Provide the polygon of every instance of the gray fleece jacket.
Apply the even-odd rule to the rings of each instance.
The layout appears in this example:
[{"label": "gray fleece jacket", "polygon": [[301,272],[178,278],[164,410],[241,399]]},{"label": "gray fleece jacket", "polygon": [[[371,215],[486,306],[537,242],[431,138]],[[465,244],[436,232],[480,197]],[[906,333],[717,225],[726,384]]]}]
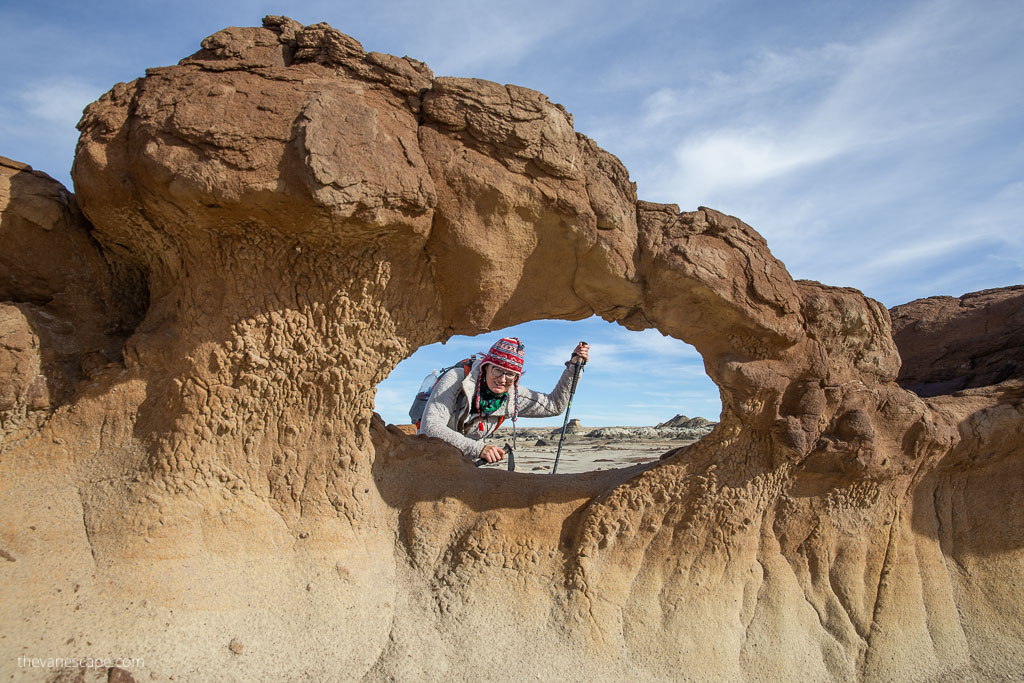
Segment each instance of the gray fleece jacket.
[{"label": "gray fleece jacket", "polygon": [[[471,368],[468,377],[461,366],[448,371],[437,380],[425,407],[418,434],[439,438],[459,448],[469,458],[478,458],[485,444],[482,440],[497,429],[500,417],[511,421],[513,414],[513,389],[504,405],[492,414],[483,418],[484,430],[479,429],[481,418],[473,409],[473,398],[481,373],[483,360],[477,360]],[[573,373],[573,364],[567,362],[566,367],[553,390],[547,394],[535,392],[520,385],[518,389],[519,417],[546,417],[560,414],[568,405]]]}]

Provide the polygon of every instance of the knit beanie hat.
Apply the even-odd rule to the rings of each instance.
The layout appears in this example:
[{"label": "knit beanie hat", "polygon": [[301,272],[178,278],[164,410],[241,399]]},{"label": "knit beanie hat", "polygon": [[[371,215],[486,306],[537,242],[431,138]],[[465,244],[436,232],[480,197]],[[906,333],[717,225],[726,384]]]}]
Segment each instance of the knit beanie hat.
[{"label": "knit beanie hat", "polygon": [[[525,345],[516,337],[510,338],[503,338],[494,344],[482,360],[481,368],[487,364],[492,364],[506,370],[522,374],[524,362]],[[513,385],[513,424],[518,420],[518,376]],[[484,383],[482,375],[478,382],[474,398],[474,407],[477,413],[480,413],[480,400],[481,390]],[[484,422],[481,415],[478,427],[481,432],[485,429]]]},{"label": "knit beanie hat", "polygon": [[522,374],[523,370],[525,346],[516,336],[510,338],[502,338],[493,345],[483,359],[483,363],[487,363],[495,365],[506,370]]}]

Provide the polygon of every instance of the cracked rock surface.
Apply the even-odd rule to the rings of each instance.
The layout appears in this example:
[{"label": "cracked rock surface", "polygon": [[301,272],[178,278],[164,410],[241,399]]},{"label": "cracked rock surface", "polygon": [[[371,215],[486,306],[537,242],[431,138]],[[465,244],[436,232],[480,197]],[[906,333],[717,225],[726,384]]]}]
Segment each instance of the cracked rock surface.
[{"label": "cracked rock surface", "polygon": [[[0,162],[0,424],[1,672],[30,650],[144,658],[153,676],[186,680],[412,680],[549,679],[904,680],[999,679],[1023,674],[1024,578],[1024,382],[1019,371],[987,376],[926,398],[900,387],[938,329],[913,307],[893,313],[899,329],[917,331],[896,349],[888,310],[855,290],[793,280],[755,229],[721,212],[641,201],[620,160],[574,130],[571,115],[542,94],[522,87],[434,75],[421,61],[370,52],[331,26],[268,16],[261,27],[223,29],[178,64],[116,86],[85,110],[73,172],[75,195],[18,162]],[[374,387],[419,346],[540,318],[581,319],[593,314],[635,330],[653,328],[696,346],[722,395],[723,413],[710,436],[651,465],[553,477],[475,469],[447,444],[406,435],[372,413]],[[1012,339],[984,297],[971,300],[987,326],[970,341],[982,356],[987,339]]]}]

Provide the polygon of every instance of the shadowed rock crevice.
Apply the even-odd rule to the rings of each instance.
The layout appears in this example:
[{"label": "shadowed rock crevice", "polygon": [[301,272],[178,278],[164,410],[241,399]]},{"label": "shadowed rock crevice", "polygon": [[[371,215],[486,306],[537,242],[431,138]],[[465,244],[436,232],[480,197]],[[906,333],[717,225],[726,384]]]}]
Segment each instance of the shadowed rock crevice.
[{"label": "shadowed rock crevice", "polygon": [[97,243],[72,194],[47,175],[18,162],[0,157],[0,235],[4,246],[0,258],[0,372],[3,384],[0,394],[0,435],[7,435],[23,424],[36,427],[69,399],[83,380],[95,382],[121,366],[124,341],[131,335],[148,306],[148,295],[142,275]]},{"label": "shadowed rock crevice", "polygon": [[[520,676],[631,677],[921,679],[1022,668],[1014,610],[992,610],[989,599],[1020,579],[1022,499],[1003,485],[987,495],[986,483],[1020,475],[1020,397],[1005,385],[927,401],[896,384],[900,361],[885,308],[854,290],[794,280],[752,227],[717,211],[643,202],[618,159],[572,129],[572,116],[536,91],[471,79],[437,78],[417,60],[374,54],[334,28],[269,16],[260,28],[225,28],[184,61],[113,89],[85,110],[73,174],[78,200],[99,244],[146,277],[149,304],[124,349],[124,363],[0,458],[0,504],[18,515],[3,527],[5,550],[19,558],[12,584],[24,608],[4,613],[4,630],[56,648],[55,632],[17,616],[42,611],[78,623],[107,649],[159,654],[162,667],[202,659],[213,673],[254,678],[353,678],[375,673],[435,678],[483,678],[513,666]],[[584,475],[541,477],[475,469],[449,446],[388,428],[372,411],[374,386],[421,345],[537,319],[580,319],[594,314],[632,329],[652,328],[696,346],[723,399],[721,422],[709,436],[653,465]],[[58,566],[25,531],[37,517],[86,560]],[[85,587],[80,611],[39,587],[44,575]],[[129,635],[107,629],[110,596],[117,596]],[[244,661],[224,652],[234,637],[246,643]],[[1009,523],[975,510],[987,505],[1002,509]],[[282,665],[280,637],[297,648]],[[974,519],[985,533],[967,542]]]}]

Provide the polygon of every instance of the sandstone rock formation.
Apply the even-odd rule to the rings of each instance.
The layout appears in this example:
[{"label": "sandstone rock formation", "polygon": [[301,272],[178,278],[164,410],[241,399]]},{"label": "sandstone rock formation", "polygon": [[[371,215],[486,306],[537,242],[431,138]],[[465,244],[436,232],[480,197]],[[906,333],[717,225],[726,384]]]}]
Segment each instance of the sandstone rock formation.
[{"label": "sandstone rock formation", "polygon": [[[575,434],[581,432],[583,428],[581,421],[575,418],[569,420],[564,427],[565,435]],[[550,437],[558,437],[563,431],[563,427],[558,427],[557,429],[551,430],[547,430]]]},{"label": "sandstone rock formation", "polygon": [[1024,379],[1024,285],[965,294],[958,299],[951,297],[933,297],[914,301],[891,309],[894,339],[899,347],[902,365],[897,381],[903,386],[922,396],[948,394],[963,389],[994,385],[1011,378]]},{"label": "sandstone rock formation", "polygon": [[[1,230],[22,232],[29,247],[50,240],[68,250],[51,264],[21,258],[4,260],[3,361],[4,440],[0,444],[0,548],[4,550],[0,658],[5,674],[22,653],[142,657],[154,678],[250,680],[376,680],[552,678],[921,680],[995,677],[1023,672],[1024,496],[1021,491],[1022,383],[1014,380],[926,400],[896,384],[900,363],[885,308],[854,290],[794,281],[753,228],[720,212],[640,201],[622,163],[573,129],[571,116],[537,91],[474,80],[436,77],[420,61],[369,52],[334,28],[269,16],[260,28],[228,28],[204,40],[199,53],[113,89],[85,111],[73,173],[77,201],[45,179],[6,161]],[[580,319],[595,314],[633,329],[653,328],[697,346],[724,399],[721,421],[708,437],[656,464],[598,473],[547,477],[475,469],[448,446],[387,427],[372,411],[374,387],[398,362],[423,344],[540,318]]]},{"label": "sandstone rock formation", "polygon": [[106,258],[89,233],[89,227],[69,192],[48,176],[18,162],[0,156],[0,233],[4,246],[0,254],[0,339],[5,340],[0,350],[0,434],[9,435],[24,423],[36,427],[56,408],[68,400],[78,381],[103,374],[104,369],[120,364],[123,342],[146,309],[144,283],[138,273]]}]

